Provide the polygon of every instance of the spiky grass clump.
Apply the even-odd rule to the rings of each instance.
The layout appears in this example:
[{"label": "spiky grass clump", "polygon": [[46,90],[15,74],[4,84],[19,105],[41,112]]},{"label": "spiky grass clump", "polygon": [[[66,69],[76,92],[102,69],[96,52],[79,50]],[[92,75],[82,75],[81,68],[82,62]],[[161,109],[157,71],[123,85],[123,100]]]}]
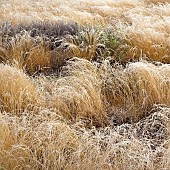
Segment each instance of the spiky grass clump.
[{"label": "spiky grass clump", "polygon": [[93,60],[96,55],[96,53],[97,45],[99,44],[100,36],[101,32],[96,30],[92,28],[85,28],[85,27],[81,29],[77,36],[73,37],[71,37],[70,41],[73,52],[73,53],[75,57],[84,58],[88,60]]},{"label": "spiky grass clump", "polygon": [[17,114],[22,113],[23,111],[28,109],[29,110],[33,108],[36,104],[38,101],[38,95],[36,91],[36,88],[32,82],[29,77],[28,77],[21,71],[13,67],[6,65],[1,64],[0,67],[0,73],[1,71],[0,80],[0,101],[1,105],[0,107],[1,111],[11,112]]},{"label": "spiky grass clump", "polygon": [[121,33],[113,28],[106,28],[96,27],[87,26],[83,27],[80,27],[78,32],[77,35],[68,37],[66,39],[69,43],[70,48],[72,52],[75,57],[87,59],[87,60],[92,61],[102,62],[104,59],[109,58],[113,61],[123,63],[128,62],[130,58],[127,58],[127,53],[130,47],[128,43]]}]

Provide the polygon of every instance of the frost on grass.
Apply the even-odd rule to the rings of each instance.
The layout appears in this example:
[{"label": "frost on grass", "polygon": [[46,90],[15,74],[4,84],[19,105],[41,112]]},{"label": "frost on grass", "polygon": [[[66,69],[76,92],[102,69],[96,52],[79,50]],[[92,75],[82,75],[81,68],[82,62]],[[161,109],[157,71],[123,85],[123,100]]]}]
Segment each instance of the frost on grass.
[{"label": "frost on grass", "polygon": [[[8,0],[8,2],[1,0],[0,13],[0,59],[1,63],[0,70],[0,169],[83,169],[144,170],[169,170],[170,164],[170,93],[169,38],[169,23],[170,5],[168,0],[126,0],[74,1],[68,0],[64,2],[53,0],[46,2],[41,0],[33,1]],[[140,61],[141,57],[148,61]]]},{"label": "frost on grass", "polygon": [[170,110],[168,107],[160,106],[155,106],[151,111],[151,115],[134,124],[123,124],[119,126],[102,128],[94,128],[88,129],[84,128],[82,123],[80,122],[70,125],[65,122],[54,112],[47,110],[42,111],[35,115],[28,113],[23,114],[20,118],[6,113],[1,114],[0,125],[1,123],[1,130],[0,137],[1,135],[0,146],[1,150],[0,155],[0,163],[2,167],[9,169],[17,168],[48,169],[62,168],[67,169],[87,169],[91,166],[91,169],[101,168],[110,169],[135,169],[137,168],[141,170],[148,169],[152,170],[159,169],[166,169],[169,162],[169,136]]}]

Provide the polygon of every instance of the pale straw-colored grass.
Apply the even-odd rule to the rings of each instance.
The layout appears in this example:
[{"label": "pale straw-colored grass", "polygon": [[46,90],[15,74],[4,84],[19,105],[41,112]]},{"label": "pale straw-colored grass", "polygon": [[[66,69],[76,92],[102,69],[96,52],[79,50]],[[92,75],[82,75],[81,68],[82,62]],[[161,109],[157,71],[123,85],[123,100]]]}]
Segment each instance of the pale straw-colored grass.
[{"label": "pale straw-colored grass", "polygon": [[[102,76],[103,82],[103,93],[106,98],[106,102],[110,111],[109,112],[114,115],[116,120],[119,122],[126,120],[126,119],[130,121],[138,120],[148,112],[154,104],[163,104],[170,105],[170,83],[169,85],[170,79],[170,73],[169,75],[170,65],[155,66],[151,63],[139,62],[129,64],[124,70],[120,65],[120,68],[116,68],[107,69]],[[105,67],[109,68],[109,66],[104,65],[104,71]]]},{"label": "pale straw-colored grass", "polygon": [[36,89],[36,87],[30,78],[22,72],[22,71],[10,66],[1,64],[0,67],[0,73],[1,71],[0,78],[0,110],[13,113],[18,114],[22,113],[24,110],[32,110],[34,106],[34,104],[37,105],[39,98],[38,100],[38,95]]},{"label": "pale straw-colored grass", "polygon": [[[48,110],[41,111],[38,115],[34,115],[26,113],[19,118],[6,113],[1,114],[0,122],[3,130],[1,133],[0,158],[0,166],[7,169],[63,169],[95,169],[100,168],[104,169],[123,170],[123,169],[132,170],[138,169],[143,170],[147,168],[149,170],[168,169],[169,161],[169,147],[168,143],[169,137],[169,131],[167,131],[169,126],[169,115],[170,113],[169,108],[157,106],[150,116],[145,118],[134,125],[126,124],[112,128],[109,127],[100,129],[93,128],[88,130],[83,127],[81,123],[77,123],[73,125],[69,125],[61,121],[59,117],[55,113]],[[158,139],[155,142],[154,138]]]},{"label": "pale straw-colored grass", "polygon": [[[17,32],[12,35],[6,34],[4,30],[0,30],[0,61],[7,64],[0,64],[0,165],[0,169],[76,169],[135,170],[169,170],[170,164],[170,71],[169,46],[170,38],[169,23],[170,7],[169,0],[98,0],[77,0],[73,1],[69,0],[60,1],[54,0],[49,1],[37,0],[24,1],[18,0],[0,0],[0,21],[12,23],[15,32],[18,28],[18,23],[26,24],[29,28],[29,22],[42,33],[31,36],[32,30]],[[73,34],[59,35],[55,33],[55,24],[49,24],[60,20],[77,22],[79,26],[79,34],[76,27]],[[69,25],[61,25],[61,31],[71,29]],[[92,29],[88,31],[81,30],[86,23]],[[117,56],[124,65],[114,63]],[[37,72],[50,67],[44,75]],[[47,33],[55,34],[54,41]],[[44,21],[37,26],[32,22],[39,22]],[[51,31],[44,31],[48,26]],[[126,63],[130,60],[139,62]],[[113,30],[113,34],[105,32]],[[98,56],[101,60],[93,59]],[[139,60],[144,57],[147,61]],[[30,78],[27,74],[35,76]],[[117,32],[121,33],[120,37]]]},{"label": "pale straw-colored grass", "polygon": [[[1,86],[2,92],[1,100],[6,101],[7,108],[3,107],[0,118],[0,123],[1,127],[0,134],[0,164],[2,168],[11,169],[80,169],[98,169],[96,168],[121,170],[126,169],[138,169],[142,170],[147,169],[152,170],[167,169],[169,164],[169,120],[170,116],[169,105],[169,65],[155,66],[153,64],[141,62],[129,64],[125,69],[116,66],[112,69],[108,66],[103,64],[97,68],[96,65],[84,59],[73,58],[67,62],[59,77],[50,78],[41,76],[35,80],[36,89],[29,78],[21,71],[13,67],[5,65],[1,65],[2,82]],[[30,109],[31,102],[33,102],[34,107],[38,107],[38,110]],[[3,97],[7,94],[11,94],[9,100]],[[37,92],[41,98],[40,102],[37,97]],[[20,109],[13,112],[15,106]],[[3,85],[4,81],[8,83]],[[21,105],[23,109],[21,113]]]}]

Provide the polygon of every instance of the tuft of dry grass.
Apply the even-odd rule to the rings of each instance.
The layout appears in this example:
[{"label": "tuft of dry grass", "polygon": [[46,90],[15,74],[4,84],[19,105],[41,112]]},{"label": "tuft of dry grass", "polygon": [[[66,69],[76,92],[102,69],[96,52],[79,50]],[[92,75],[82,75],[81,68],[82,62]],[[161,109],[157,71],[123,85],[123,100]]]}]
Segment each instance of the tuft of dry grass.
[{"label": "tuft of dry grass", "polygon": [[29,110],[33,108],[34,107],[33,105],[37,103],[39,99],[38,100],[38,96],[35,85],[33,83],[28,76],[25,75],[22,71],[10,66],[1,64],[0,67],[0,73],[1,71],[0,80],[0,105],[0,110],[13,113],[18,114],[22,113],[23,111],[28,109]]},{"label": "tuft of dry grass", "polygon": [[32,39],[34,38],[30,37],[29,33],[26,32],[22,34],[24,35],[18,34],[14,37],[11,37],[9,41],[4,44],[0,49],[0,51],[2,62],[13,64],[18,68],[20,69],[27,70],[25,71],[29,74],[32,74],[39,69],[43,69],[44,67],[48,67],[50,66],[51,54],[49,50],[45,48],[45,45],[43,40],[41,39],[43,38]]},{"label": "tuft of dry grass", "polygon": [[63,115],[66,119],[68,118],[72,120],[73,121],[77,121],[81,119],[87,120],[89,126],[94,125],[98,126],[102,126],[108,124],[108,120],[107,117],[102,100],[101,89],[101,81],[100,81],[98,73],[95,67],[90,62],[83,59],[73,58],[73,59],[67,61],[67,66],[64,66],[63,69],[62,73],[64,77],[59,78],[56,82],[53,89],[52,94],[51,104],[53,108],[56,108],[59,113]]},{"label": "tuft of dry grass", "polygon": [[[169,70],[170,69],[169,65],[155,66],[153,64],[144,62],[138,62],[134,63],[130,63],[124,70],[121,66],[115,68],[110,66],[106,64],[102,67],[105,73],[102,76],[103,82],[103,86],[102,90],[105,98],[106,98],[106,105],[107,103],[110,114],[115,116],[115,120],[119,122],[126,120],[130,121],[138,120],[147,113],[154,104],[165,104],[169,106],[170,97]],[[167,71],[162,71],[165,69]]]},{"label": "tuft of dry grass", "polygon": [[126,17],[128,24],[124,27],[127,32],[127,38],[132,48],[130,53],[131,53],[132,58],[136,59],[143,58],[147,58],[152,61],[158,61],[162,62],[169,63],[169,53],[170,55],[169,48],[169,2],[164,4],[145,6],[139,6],[135,8],[130,10],[126,13]]}]

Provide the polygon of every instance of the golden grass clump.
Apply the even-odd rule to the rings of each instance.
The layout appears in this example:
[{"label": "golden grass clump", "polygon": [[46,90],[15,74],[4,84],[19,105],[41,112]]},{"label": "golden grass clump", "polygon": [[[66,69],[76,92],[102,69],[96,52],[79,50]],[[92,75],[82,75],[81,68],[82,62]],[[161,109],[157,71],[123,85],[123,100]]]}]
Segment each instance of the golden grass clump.
[{"label": "golden grass clump", "polygon": [[26,32],[22,35],[18,34],[8,42],[3,46],[5,47],[1,47],[1,55],[2,61],[7,63],[14,64],[17,68],[25,70],[28,74],[32,74],[38,70],[41,69],[45,68],[50,66],[51,55],[50,51],[47,50],[49,49],[45,49],[45,45],[43,40],[40,38],[36,40],[32,38],[29,34],[29,33]]},{"label": "golden grass clump", "polygon": [[35,104],[38,102],[38,98],[36,90],[36,88],[28,76],[25,75],[22,71],[10,66],[1,64],[0,67],[0,73],[1,71],[0,80],[0,103],[1,111],[12,112],[17,114],[23,112],[23,110],[28,109],[28,110],[32,108],[34,104]]},{"label": "golden grass clump", "polygon": [[170,97],[169,70],[170,69],[169,65],[165,66],[164,65],[160,66],[155,66],[151,63],[139,62],[134,63],[130,63],[125,69],[121,68],[112,68],[109,72],[109,69],[105,69],[107,70],[103,76],[102,74],[103,84],[103,94],[106,99],[106,103],[108,106],[110,114],[115,116],[116,121],[121,122],[125,120],[138,120],[148,112],[154,104],[165,104],[169,106]]},{"label": "golden grass clump", "polygon": [[139,60],[139,59],[143,58],[147,59],[151,61],[157,61],[161,62],[170,63],[170,59],[169,54],[170,54],[169,49],[169,41],[167,37],[166,39],[166,35],[160,32],[154,31],[151,29],[145,30],[147,29],[143,30],[142,31],[142,32],[135,30],[129,32],[129,36],[132,38],[129,38],[130,44],[132,48],[130,49],[129,54],[129,56],[132,56],[128,58],[131,58],[135,60]]},{"label": "golden grass clump", "polygon": [[107,116],[105,112],[102,100],[101,91],[101,83],[96,68],[88,61],[84,59],[73,58],[66,63],[69,64],[62,69],[64,69],[62,74],[66,75],[65,76],[60,78],[56,81],[55,88],[53,88],[53,92],[52,102],[51,100],[52,107],[55,107],[60,114],[64,115],[65,118],[68,118],[74,121],[77,121],[84,118],[85,119],[91,124],[95,124],[100,126],[108,123]]}]

